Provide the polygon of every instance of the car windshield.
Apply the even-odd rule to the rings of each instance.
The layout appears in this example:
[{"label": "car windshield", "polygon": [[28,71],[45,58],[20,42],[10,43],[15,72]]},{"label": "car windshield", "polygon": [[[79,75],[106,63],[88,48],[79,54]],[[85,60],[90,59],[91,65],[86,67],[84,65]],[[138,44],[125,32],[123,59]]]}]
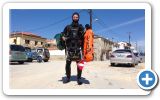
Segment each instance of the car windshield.
[{"label": "car windshield", "polygon": [[36,49],[31,49],[31,52],[36,52]]},{"label": "car windshield", "polygon": [[18,45],[10,45],[11,52],[12,51],[20,51],[24,52],[25,50],[26,49],[22,46]]},{"label": "car windshield", "polygon": [[43,53],[43,49],[37,49],[37,53]]},{"label": "car windshield", "polygon": [[27,47],[25,47],[25,51],[27,52],[31,52],[31,49]]},{"label": "car windshield", "polygon": [[134,53],[135,56],[138,56],[138,53]]},{"label": "car windshield", "polygon": [[145,53],[141,53],[138,55],[142,56],[145,56]]},{"label": "car windshield", "polygon": [[131,53],[131,50],[117,50],[113,52],[116,53],[125,53],[128,52],[126,53]]}]

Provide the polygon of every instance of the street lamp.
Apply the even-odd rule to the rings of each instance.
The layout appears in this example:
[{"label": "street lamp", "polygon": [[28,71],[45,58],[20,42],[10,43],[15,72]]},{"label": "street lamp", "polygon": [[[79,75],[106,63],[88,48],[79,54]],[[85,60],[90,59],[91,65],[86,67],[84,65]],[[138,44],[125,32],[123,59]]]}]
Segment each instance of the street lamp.
[{"label": "street lamp", "polygon": [[99,20],[100,19],[95,18],[93,22],[95,22]]}]

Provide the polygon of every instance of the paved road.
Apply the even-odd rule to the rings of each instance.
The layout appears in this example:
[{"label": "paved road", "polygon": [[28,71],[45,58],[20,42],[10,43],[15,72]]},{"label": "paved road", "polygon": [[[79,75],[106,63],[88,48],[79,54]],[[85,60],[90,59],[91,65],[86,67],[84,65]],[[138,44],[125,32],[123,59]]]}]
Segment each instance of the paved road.
[{"label": "paved road", "polygon": [[65,61],[48,61],[50,62],[43,63],[39,63],[35,62],[22,64],[23,65],[15,64],[10,65],[10,88],[17,89],[52,89],[56,88],[61,89],[72,89],[76,88],[101,89],[135,89],[139,88],[137,84],[135,79],[138,72],[144,68],[144,64],[142,63],[136,66],[137,67],[121,66],[111,67],[109,63],[109,61],[95,61],[87,63],[84,69],[82,74],[83,78],[83,84],[79,86],[76,81],[76,73],[77,75],[76,67],[76,63],[72,62],[72,72],[71,82],[63,85],[63,81],[65,76]]}]

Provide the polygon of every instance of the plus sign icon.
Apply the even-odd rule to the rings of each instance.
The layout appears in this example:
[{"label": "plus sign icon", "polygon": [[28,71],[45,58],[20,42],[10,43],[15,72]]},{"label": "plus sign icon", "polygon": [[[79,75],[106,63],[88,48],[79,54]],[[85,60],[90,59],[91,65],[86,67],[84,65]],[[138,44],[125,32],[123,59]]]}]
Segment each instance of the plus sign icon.
[{"label": "plus sign icon", "polygon": [[141,88],[145,90],[149,90],[153,89],[156,85],[158,80],[157,75],[156,73],[151,70],[143,70],[139,72],[137,76],[137,82],[140,87]]}]

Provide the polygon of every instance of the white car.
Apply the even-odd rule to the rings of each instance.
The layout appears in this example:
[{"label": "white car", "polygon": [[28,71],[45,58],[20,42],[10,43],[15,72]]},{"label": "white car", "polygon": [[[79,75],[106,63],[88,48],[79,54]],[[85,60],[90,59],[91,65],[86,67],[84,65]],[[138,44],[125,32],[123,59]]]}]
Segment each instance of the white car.
[{"label": "white car", "polygon": [[110,59],[111,66],[114,66],[116,64],[128,64],[134,67],[134,66],[138,64],[138,62],[137,58],[134,54],[132,50],[128,49],[118,49],[120,50],[116,50],[111,54]]}]

